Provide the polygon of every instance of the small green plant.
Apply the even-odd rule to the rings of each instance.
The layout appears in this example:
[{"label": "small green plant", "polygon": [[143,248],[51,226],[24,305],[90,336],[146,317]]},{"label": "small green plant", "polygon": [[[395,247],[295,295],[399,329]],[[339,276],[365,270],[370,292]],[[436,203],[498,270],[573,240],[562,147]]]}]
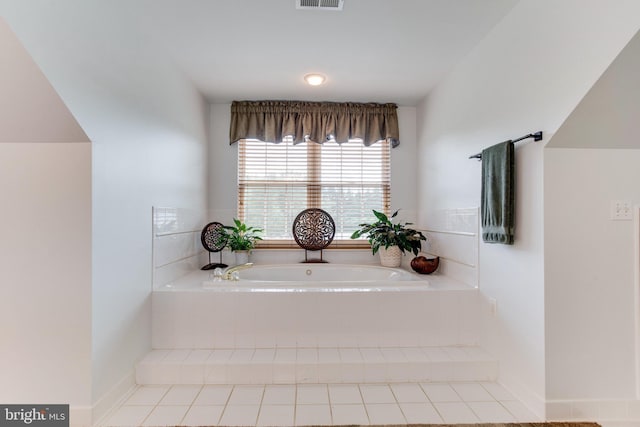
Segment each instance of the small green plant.
[{"label": "small green plant", "polygon": [[351,235],[352,240],[365,236],[371,245],[373,254],[376,254],[381,247],[388,248],[392,246],[398,246],[402,253],[406,251],[412,252],[416,256],[421,248],[421,241],[428,240],[420,231],[407,227],[413,223],[393,223],[390,219],[396,217],[399,211],[394,212],[390,218],[384,213],[372,210],[378,221],[369,224],[367,223],[359,224],[360,228]]},{"label": "small green plant", "polygon": [[234,218],[234,226],[225,226],[228,239],[228,244],[232,251],[237,251],[250,250],[254,248],[256,242],[263,239],[258,235],[264,230],[253,227],[250,227],[243,223],[239,220]]}]

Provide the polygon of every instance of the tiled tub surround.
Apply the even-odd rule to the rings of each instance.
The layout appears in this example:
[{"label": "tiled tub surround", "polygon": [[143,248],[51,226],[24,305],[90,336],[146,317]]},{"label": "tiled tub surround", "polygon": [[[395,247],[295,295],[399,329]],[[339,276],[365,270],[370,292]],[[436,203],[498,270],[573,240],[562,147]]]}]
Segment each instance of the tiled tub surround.
[{"label": "tiled tub surround", "polygon": [[[449,258],[474,258],[473,244],[464,244],[455,254],[445,254],[441,271],[429,276],[416,275],[407,267],[412,256],[404,257],[404,273],[415,280],[400,282],[383,279],[374,284],[358,283],[345,286],[339,281],[328,283],[320,281],[300,283],[296,280],[267,284],[251,284],[235,282],[213,283],[211,271],[198,270],[206,261],[206,253],[199,242],[201,229],[207,221],[198,212],[174,208],[153,208],[154,283],[152,297],[152,350],[136,367],[137,384],[336,384],[438,381],[495,381],[498,373],[497,361],[477,346],[480,308],[474,275],[443,275]],[[266,281],[261,269],[282,262],[298,267],[303,255],[301,250],[255,250],[251,259],[257,266],[240,274],[243,281],[251,276],[258,281]],[[326,250],[325,258],[332,263],[324,266],[334,270],[342,264],[378,266],[378,259],[368,250]],[[223,262],[234,265],[233,253],[223,250]],[[454,217],[468,218],[467,212],[456,211]],[[439,249],[438,239],[433,239],[433,249]]]},{"label": "tiled tub surround", "polygon": [[161,286],[176,280],[199,268],[206,263],[207,255],[201,244],[200,237],[201,231],[205,224],[204,213],[196,210],[170,207],[152,207],[153,237],[152,243],[153,253],[153,284],[154,288]]},{"label": "tiled tub surround", "polygon": [[[201,231],[207,223],[213,221],[220,221],[227,224],[231,223],[231,219],[225,220],[225,215],[230,218],[235,215],[231,212],[215,215],[197,210],[171,207],[152,207],[153,289],[157,288],[176,281],[199,269],[208,262],[208,253],[203,247],[201,241]],[[256,249],[251,252],[251,261],[259,264],[298,263],[304,259],[304,251],[300,248],[293,249]],[[333,263],[347,263],[373,265],[379,264],[378,256],[372,256],[370,249],[329,249],[324,251],[324,259]],[[235,254],[227,247],[219,253],[211,253],[211,262],[218,262],[222,254],[222,262],[231,265],[235,265]],[[412,256],[409,254],[403,258],[403,263],[408,266]]]},{"label": "tiled tub surround", "polygon": [[425,286],[423,282],[398,282],[400,287],[373,288],[369,291],[336,292],[330,286],[325,288],[315,283],[303,283],[297,288],[287,287],[286,292],[263,292],[260,288],[242,287],[236,292],[228,292],[228,282],[219,288],[202,286],[208,277],[207,272],[196,271],[167,287],[156,289],[152,295],[152,345],[154,349],[268,348],[283,347],[398,347],[476,345],[478,340],[479,308],[477,289],[439,276],[429,276],[429,284]]},{"label": "tiled tub surround", "polygon": [[477,346],[479,309],[477,289],[436,275],[428,276],[428,281],[404,282],[397,287],[362,289],[339,292],[307,283],[295,290],[288,285],[284,292],[265,291],[240,286],[236,291],[229,291],[232,282],[224,282],[220,288],[201,286],[208,278],[208,273],[198,271],[153,292],[153,350],[138,366],[136,372],[138,384],[225,384],[330,383],[481,380],[496,380],[498,364]]},{"label": "tiled tub surround", "polygon": [[427,225],[424,231],[429,238],[423,249],[432,254],[440,257],[439,273],[446,276],[478,288],[479,279],[478,275],[479,243],[479,208],[458,208],[441,210],[430,212],[425,221]]}]

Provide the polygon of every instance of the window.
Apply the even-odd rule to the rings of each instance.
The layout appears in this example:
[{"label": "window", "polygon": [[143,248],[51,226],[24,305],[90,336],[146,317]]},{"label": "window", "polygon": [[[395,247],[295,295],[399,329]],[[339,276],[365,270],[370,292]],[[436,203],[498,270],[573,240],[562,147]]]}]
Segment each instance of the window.
[{"label": "window", "polygon": [[360,223],[376,220],[371,209],[389,213],[390,206],[390,144],[384,140],[367,147],[357,140],[341,144],[330,142],[322,144],[307,142],[294,145],[290,139],[277,144],[253,140],[240,140],[238,149],[238,217],[247,224],[264,230],[262,246],[272,247],[283,246],[295,246],[291,230],[294,219],[304,209],[314,207],[324,209],[332,216],[336,224],[336,234],[332,246],[354,246],[364,243],[350,240],[350,236]]}]

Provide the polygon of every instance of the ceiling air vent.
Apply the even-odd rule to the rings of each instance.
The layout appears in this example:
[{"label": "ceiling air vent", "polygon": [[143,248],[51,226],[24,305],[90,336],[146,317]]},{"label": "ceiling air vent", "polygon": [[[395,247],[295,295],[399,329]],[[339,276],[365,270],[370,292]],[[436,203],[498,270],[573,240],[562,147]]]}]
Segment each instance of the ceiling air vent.
[{"label": "ceiling air vent", "polygon": [[344,0],[296,0],[296,9],[311,10],[326,10],[341,11],[343,8]]}]

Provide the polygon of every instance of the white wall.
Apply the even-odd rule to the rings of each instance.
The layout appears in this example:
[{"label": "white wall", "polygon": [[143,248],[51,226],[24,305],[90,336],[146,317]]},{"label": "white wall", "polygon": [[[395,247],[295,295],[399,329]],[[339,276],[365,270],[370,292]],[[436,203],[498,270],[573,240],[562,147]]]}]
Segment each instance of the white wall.
[{"label": "white wall", "polygon": [[210,109],[209,130],[210,142],[208,161],[209,167],[208,205],[210,221],[216,221],[226,224],[231,224],[233,218],[237,216],[236,202],[237,186],[237,145],[229,145],[230,104],[211,104]]},{"label": "white wall", "polygon": [[[640,132],[638,100],[640,96],[640,34],[638,32],[580,103],[558,131],[545,151],[545,242],[547,389],[548,399],[555,401],[554,410],[574,411],[586,400],[627,400],[636,398],[635,351],[636,333],[634,279],[634,226],[632,221],[610,220],[611,201],[628,200],[633,205],[640,203],[640,140],[636,137]],[[572,408],[567,407],[566,400],[573,400]],[[558,401],[566,401],[562,409]]]},{"label": "white wall", "polygon": [[547,393],[550,400],[573,399],[635,399],[635,374],[634,263],[633,221],[610,220],[610,204],[612,200],[628,199],[635,204],[640,203],[640,150],[574,149],[547,149],[545,153],[545,240],[547,376]]},{"label": "white wall", "polygon": [[69,403],[73,422],[90,423],[91,391],[91,147],[87,137],[54,90],[4,21],[0,18],[0,110],[0,192],[2,199],[0,214],[0,270],[2,274],[0,295],[0,401],[7,403]]},{"label": "white wall", "polygon": [[[493,144],[539,130],[545,131],[547,141],[639,27],[640,3],[633,1],[617,1],[615,9],[606,1],[550,0],[522,0],[492,31],[447,77],[418,108],[420,223],[424,228],[431,228],[431,218],[438,218],[442,210],[479,206],[480,163],[466,158]],[[540,414],[544,413],[545,392],[543,189],[543,143],[528,142],[518,146],[516,152],[517,174],[516,241],[514,246],[480,244],[480,288],[485,299],[494,298],[497,302],[497,317],[491,317],[486,309],[483,345],[500,360],[501,381]]]},{"label": "white wall", "polygon": [[[178,207],[202,212],[206,209],[207,185],[207,134],[208,106],[189,81],[158,53],[125,41],[119,32],[102,30],[131,24],[126,16],[116,13],[101,1],[86,1],[67,6],[51,6],[42,2],[15,2],[5,9],[7,20],[88,135],[92,142],[93,273],[92,278],[92,356],[92,401],[95,407],[94,416],[99,416],[133,381],[133,366],[149,350],[151,345],[150,296],[152,285],[152,206]],[[75,19],[76,8],[87,8],[85,19]],[[99,20],[112,25],[95,25]]]},{"label": "white wall", "polygon": [[[204,216],[207,193],[207,124],[208,106],[192,86],[176,71],[150,57],[143,67],[132,61],[128,78],[125,82],[115,82],[109,79],[97,83],[86,81],[72,84],[77,93],[93,93],[94,97],[69,103],[71,109],[84,112],[78,116],[93,141],[93,231],[94,247],[93,266],[93,340],[94,404],[111,390],[117,395],[118,381],[130,382],[134,365],[151,348],[150,294],[152,287],[152,206],[175,207],[192,210]],[[155,65],[154,73],[148,74],[147,64]],[[110,96],[106,98],[102,92],[105,86],[109,88]]]}]

